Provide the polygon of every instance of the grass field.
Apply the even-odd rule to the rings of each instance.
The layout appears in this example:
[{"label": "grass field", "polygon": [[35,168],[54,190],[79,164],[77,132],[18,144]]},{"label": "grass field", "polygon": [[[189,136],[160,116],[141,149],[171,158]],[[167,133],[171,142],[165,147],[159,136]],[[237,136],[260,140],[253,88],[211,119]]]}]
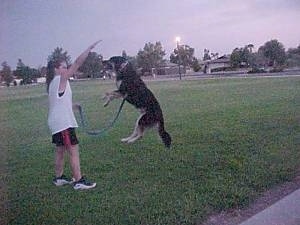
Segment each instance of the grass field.
[{"label": "grass field", "polygon": [[[80,142],[82,171],[90,179],[97,182],[97,188],[90,191],[74,191],[72,186],[56,187],[51,184],[54,173],[53,159],[54,153],[47,125],[47,99],[44,86],[0,88],[1,141],[0,161],[1,207],[1,221],[11,225],[18,224],[38,225],[45,224],[83,224],[125,225],[148,224],[154,225],[181,224],[200,224],[212,213],[232,208],[246,206],[263,191],[277,184],[291,179],[300,167],[300,78],[249,78],[183,81],[159,81],[148,82],[149,88],[155,93],[164,111],[166,128],[173,138],[172,150],[166,150],[155,132],[148,132],[143,139],[131,145],[121,144],[120,139],[131,133],[138,113],[131,105],[125,104],[119,119],[114,127],[101,137],[90,137],[80,127],[77,132]],[[121,101],[116,101],[106,108],[102,107],[101,95],[114,87],[114,83],[107,81],[85,81],[72,83],[73,97],[74,102],[80,102],[85,110],[90,129],[102,128],[113,117]],[[70,176],[70,169],[67,162],[65,174]]]}]

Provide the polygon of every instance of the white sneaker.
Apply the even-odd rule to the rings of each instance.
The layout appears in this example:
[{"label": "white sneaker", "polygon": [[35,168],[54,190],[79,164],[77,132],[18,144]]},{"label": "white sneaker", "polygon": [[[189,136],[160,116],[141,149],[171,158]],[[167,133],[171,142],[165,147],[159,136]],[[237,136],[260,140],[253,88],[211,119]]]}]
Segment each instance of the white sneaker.
[{"label": "white sneaker", "polygon": [[74,182],[72,178],[72,180],[68,178],[64,175],[60,176],[62,177],[55,177],[53,180],[53,184],[56,186],[62,186],[68,184],[72,184]]},{"label": "white sneaker", "polygon": [[73,188],[76,190],[84,190],[91,189],[95,187],[96,187],[96,183],[93,183],[88,181],[83,177],[78,181],[73,183]]}]

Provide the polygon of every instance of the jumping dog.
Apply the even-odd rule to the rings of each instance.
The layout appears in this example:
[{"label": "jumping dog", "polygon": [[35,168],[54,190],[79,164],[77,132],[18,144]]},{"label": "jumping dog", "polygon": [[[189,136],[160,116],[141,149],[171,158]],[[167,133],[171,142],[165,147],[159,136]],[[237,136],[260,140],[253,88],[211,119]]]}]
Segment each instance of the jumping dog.
[{"label": "jumping dog", "polygon": [[152,92],[148,89],[146,85],[133,68],[132,64],[123,57],[119,56],[114,56],[108,60],[103,62],[105,70],[112,70],[116,76],[117,90],[105,94],[103,98],[105,101],[104,105],[105,107],[114,99],[119,98],[123,98],[129,103],[136,107],[141,113],[136,122],[134,130],[132,134],[128,137],[121,139],[122,142],[127,143],[132,143],[134,142],[143,136],[146,129],[154,127],[157,127],[158,133],[163,142],[166,148],[170,148],[171,144],[171,137],[165,129],[164,124],[164,119],[162,111],[158,101]]}]

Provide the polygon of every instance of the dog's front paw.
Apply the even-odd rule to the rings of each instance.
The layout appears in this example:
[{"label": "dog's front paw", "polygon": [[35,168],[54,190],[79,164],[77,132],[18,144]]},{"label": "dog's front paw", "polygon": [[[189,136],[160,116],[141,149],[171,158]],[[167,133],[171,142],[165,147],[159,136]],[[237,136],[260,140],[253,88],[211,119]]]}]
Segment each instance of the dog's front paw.
[{"label": "dog's front paw", "polygon": [[105,107],[109,105],[110,101],[110,100],[111,99],[107,98],[103,105]]},{"label": "dog's front paw", "polygon": [[105,107],[108,105],[111,100],[110,97],[109,93],[106,93],[102,98],[102,100],[106,100],[105,101],[103,105]]},{"label": "dog's front paw", "polygon": [[105,93],[102,97],[102,100],[108,100],[109,96],[109,93]]},{"label": "dog's front paw", "polygon": [[127,143],[130,138],[122,138],[121,141],[123,143]]}]

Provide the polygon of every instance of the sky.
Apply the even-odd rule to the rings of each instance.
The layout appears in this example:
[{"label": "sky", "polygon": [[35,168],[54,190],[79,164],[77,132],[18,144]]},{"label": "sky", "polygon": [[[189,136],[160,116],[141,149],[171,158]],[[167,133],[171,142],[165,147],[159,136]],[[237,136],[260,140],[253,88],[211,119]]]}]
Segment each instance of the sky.
[{"label": "sky", "polygon": [[62,47],[71,57],[72,61],[91,44],[101,38],[102,42],[93,50],[107,59],[115,55],[120,55],[124,49],[129,56],[136,56],[139,50],[143,49],[146,43],[160,41],[166,53],[167,60],[176,46],[175,36],[181,37],[180,44],[188,45],[195,49],[195,57],[203,58],[203,52],[205,48],[220,55],[231,53],[234,48],[252,43],[255,51],[266,42],[275,39],[281,42],[285,48],[296,48],[300,43],[300,0],[166,0],[50,0],[0,0],[0,63],[6,61],[12,69],[15,69],[18,59],[22,59],[24,64],[35,68],[46,65],[48,57],[56,47]]}]

